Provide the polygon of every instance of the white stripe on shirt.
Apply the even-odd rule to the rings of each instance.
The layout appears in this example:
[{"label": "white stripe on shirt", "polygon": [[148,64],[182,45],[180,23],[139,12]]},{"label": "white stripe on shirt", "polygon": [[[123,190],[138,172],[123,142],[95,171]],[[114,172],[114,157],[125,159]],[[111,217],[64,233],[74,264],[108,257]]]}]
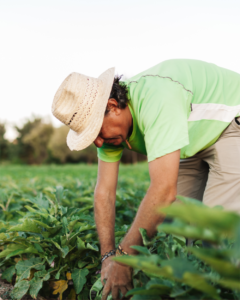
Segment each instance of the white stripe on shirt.
[{"label": "white stripe on shirt", "polygon": [[192,110],[188,119],[188,121],[198,121],[203,119],[210,120],[216,120],[226,122],[231,122],[234,118],[235,117],[239,115],[240,111],[240,105],[234,106],[229,106],[222,104],[208,103],[200,104],[196,104],[192,103]]}]

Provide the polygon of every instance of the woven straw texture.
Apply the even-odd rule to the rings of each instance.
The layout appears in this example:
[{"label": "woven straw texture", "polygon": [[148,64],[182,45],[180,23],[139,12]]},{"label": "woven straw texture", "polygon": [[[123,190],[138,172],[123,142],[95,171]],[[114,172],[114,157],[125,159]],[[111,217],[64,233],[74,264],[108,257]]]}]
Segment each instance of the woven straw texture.
[{"label": "woven straw texture", "polygon": [[114,68],[110,68],[97,78],[94,78],[77,73],[71,73],[63,82],[60,86],[55,95],[52,106],[52,112],[55,117],[70,128],[67,138],[67,145],[72,150],[81,150],[87,147],[95,140],[99,133],[102,125],[107,104],[110,94],[114,78]]}]

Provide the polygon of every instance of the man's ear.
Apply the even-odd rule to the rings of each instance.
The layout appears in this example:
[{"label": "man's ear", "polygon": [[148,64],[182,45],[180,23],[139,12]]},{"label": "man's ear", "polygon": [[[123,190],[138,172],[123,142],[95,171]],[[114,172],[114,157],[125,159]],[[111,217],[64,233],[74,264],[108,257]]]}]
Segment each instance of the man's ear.
[{"label": "man's ear", "polygon": [[114,98],[110,98],[108,101],[107,106],[107,110],[110,111],[114,112],[118,114],[120,109],[118,105],[118,103]]}]

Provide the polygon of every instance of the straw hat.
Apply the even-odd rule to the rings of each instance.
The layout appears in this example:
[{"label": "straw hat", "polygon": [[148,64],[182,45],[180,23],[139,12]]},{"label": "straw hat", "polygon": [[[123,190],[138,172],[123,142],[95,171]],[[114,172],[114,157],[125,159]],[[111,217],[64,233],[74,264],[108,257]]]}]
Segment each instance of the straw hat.
[{"label": "straw hat", "polygon": [[103,122],[105,112],[112,87],[114,78],[114,68],[110,68],[103,73],[98,78],[94,78],[77,73],[71,73],[63,82],[60,86],[55,95],[52,106],[52,112],[55,117],[70,128],[67,138],[67,145],[72,150],[81,150],[87,147],[95,140],[99,133]]}]

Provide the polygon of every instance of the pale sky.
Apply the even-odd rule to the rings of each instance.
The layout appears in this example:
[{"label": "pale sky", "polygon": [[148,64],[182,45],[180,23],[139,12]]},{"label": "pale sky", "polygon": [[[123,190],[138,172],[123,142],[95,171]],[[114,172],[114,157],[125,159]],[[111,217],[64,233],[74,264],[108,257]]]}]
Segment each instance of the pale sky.
[{"label": "pale sky", "polygon": [[[0,122],[4,121],[8,123],[6,138],[14,139],[14,132],[11,128],[11,124],[21,125],[24,119],[36,114],[43,116],[51,116],[51,106],[54,95],[60,84],[69,73],[77,72],[96,77],[109,68],[115,66],[117,74],[123,74],[127,77],[134,75],[164,60],[175,58],[190,58],[208,61],[240,73],[240,0],[235,0],[133,0],[0,0],[0,84],[1,88],[0,105]],[[60,122],[51,117],[54,125],[59,126]]]}]

